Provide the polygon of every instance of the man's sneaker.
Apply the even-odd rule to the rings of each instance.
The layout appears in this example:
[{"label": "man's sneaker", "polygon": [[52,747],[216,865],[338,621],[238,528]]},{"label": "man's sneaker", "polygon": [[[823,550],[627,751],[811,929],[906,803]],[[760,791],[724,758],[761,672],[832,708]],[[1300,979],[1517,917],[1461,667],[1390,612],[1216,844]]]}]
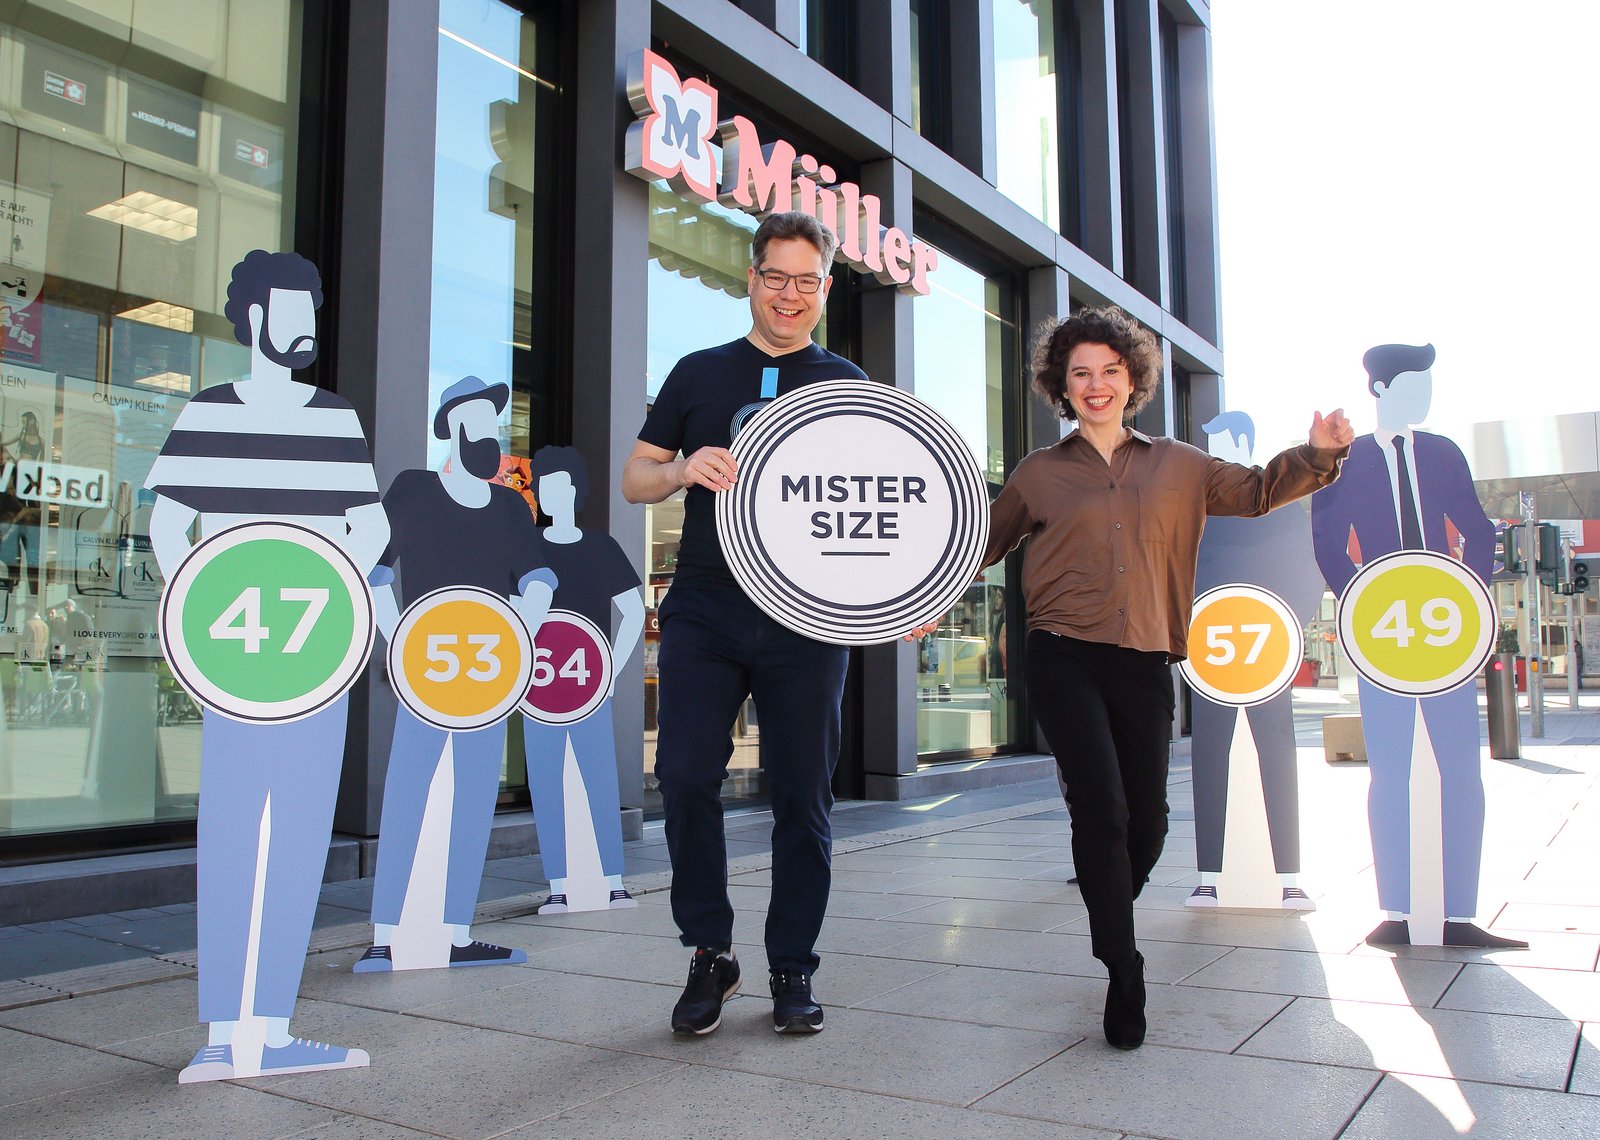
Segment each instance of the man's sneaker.
[{"label": "man's sneaker", "polygon": [[181,1084],[233,1079],[234,1075],[231,1044],[208,1045],[197,1052],[188,1066],[181,1071],[178,1079]]},{"label": "man's sneaker", "polygon": [[773,1019],[775,1031],[781,1034],[810,1034],[819,1032],[823,1029],[824,1011],[813,995],[810,975],[804,971],[785,969],[773,969],[770,975],[769,985],[774,1000]]},{"label": "man's sneaker", "polygon": [[387,972],[393,970],[391,947],[387,945],[375,945],[369,947],[359,960],[352,967],[352,972]]},{"label": "man's sneaker", "polygon": [[1198,907],[1213,908],[1218,905],[1218,898],[1215,886],[1211,885],[1202,885],[1196,887],[1184,903],[1188,907]]},{"label": "man's sneaker", "polygon": [[553,893],[538,907],[537,914],[560,914],[569,912],[568,897],[565,893]]},{"label": "man's sneaker", "polygon": [[626,889],[611,890],[609,897],[609,909],[621,909],[637,907],[638,903]]},{"label": "man's sneaker", "polygon": [[684,991],[673,1011],[671,1024],[674,1033],[685,1035],[707,1035],[719,1027],[723,1004],[738,991],[740,984],[740,970],[737,960],[730,951],[721,951],[707,947],[700,947],[694,953]]},{"label": "man's sneaker", "polygon": [[465,945],[451,945],[449,967],[484,966],[506,964],[526,964],[527,957],[524,951],[475,940]]},{"label": "man's sneaker", "polygon": [[265,1046],[262,1051],[261,1075],[274,1075],[362,1067],[369,1067],[370,1059],[366,1051],[359,1049],[346,1049],[301,1038],[294,1038],[286,1045],[279,1047]]}]

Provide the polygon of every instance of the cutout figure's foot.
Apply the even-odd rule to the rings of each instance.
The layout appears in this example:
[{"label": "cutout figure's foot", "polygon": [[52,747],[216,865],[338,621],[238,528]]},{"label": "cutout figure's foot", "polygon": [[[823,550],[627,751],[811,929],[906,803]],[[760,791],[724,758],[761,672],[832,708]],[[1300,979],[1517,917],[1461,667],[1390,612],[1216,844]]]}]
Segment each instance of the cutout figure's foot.
[{"label": "cutout figure's foot", "polygon": [[569,912],[568,896],[562,892],[549,895],[544,903],[539,906],[537,913],[542,914],[560,914]]},{"label": "cutout figure's foot", "polygon": [[1365,939],[1366,944],[1377,946],[1394,945],[1410,945],[1409,926],[1407,920],[1386,920],[1374,928]]},{"label": "cutout figure's foot", "polygon": [[1297,887],[1284,887],[1282,891],[1282,908],[1288,910],[1312,911],[1316,909],[1314,901],[1301,889]]},{"label": "cutout figure's foot", "polygon": [[695,950],[684,990],[673,1011],[671,1023],[673,1032],[682,1035],[707,1035],[719,1027],[722,1005],[739,990],[740,983],[740,969],[736,958],[729,952],[701,946]]},{"label": "cutout figure's foot", "polygon": [[261,1076],[351,1068],[368,1067],[371,1059],[365,1050],[347,1049],[301,1038],[294,1038],[286,1045],[279,1047],[266,1046],[262,1051]]},{"label": "cutout figure's foot", "polygon": [[520,949],[509,948],[475,940],[463,946],[451,945],[449,967],[485,966],[507,964],[524,964],[528,960],[525,952]]},{"label": "cutout figure's foot", "polygon": [[378,945],[374,944],[368,948],[362,956],[352,967],[352,972],[388,972],[393,970],[391,947],[387,945]]},{"label": "cutout figure's foot", "polygon": [[1196,887],[1185,902],[1186,907],[1205,908],[1214,908],[1218,906],[1218,898],[1215,886],[1211,885],[1202,885]]},{"label": "cutout figure's foot", "polygon": [[1527,942],[1490,933],[1469,922],[1446,921],[1443,930],[1443,944],[1447,946],[1510,949],[1525,949],[1529,947]]},{"label": "cutout figure's foot", "polygon": [[180,1084],[197,1083],[218,1080],[228,1080],[234,1077],[231,1045],[207,1045],[197,1053],[188,1066],[181,1071],[178,1079]]},{"label": "cutout figure's foot", "polygon": [[610,891],[609,900],[609,909],[623,909],[637,907],[638,903],[625,888]]},{"label": "cutout figure's foot", "polygon": [[774,1000],[773,1020],[775,1032],[782,1034],[813,1034],[822,1031],[825,1012],[813,996],[810,974],[799,970],[775,969],[770,972],[769,988]]},{"label": "cutout figure's foot", "polygon": [[1103,1021],[1105,1039],[1116,1048],[1124,1050],[1136,1049],[1144,1042],[1147,1026],[1145,1010],[1146,1002],[1144,975],[1145,962],[1142,954],[1136,953],[1134,962],[1130,966],[1109,967],[1109,981]]}]

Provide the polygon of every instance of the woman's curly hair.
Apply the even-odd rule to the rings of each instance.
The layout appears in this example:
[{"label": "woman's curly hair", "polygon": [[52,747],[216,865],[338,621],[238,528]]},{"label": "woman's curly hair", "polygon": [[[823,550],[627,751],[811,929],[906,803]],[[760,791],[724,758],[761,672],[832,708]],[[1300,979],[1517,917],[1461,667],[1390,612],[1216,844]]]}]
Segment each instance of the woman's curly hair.
[{"label": "woman's curly hair", "polygon": [[1133,388],[1124,415],[1129,419],[1148,404],[1156,393],[1162,370],[1161,351],[1156,337],[1120,307],[1109,306],[1082,309],[1063,320],[1049,319],[1038,330],[1031,361],[1034,388],[1062,419],[1078,419],[1068,400],[1067,364],[1072,350],[1082,344],[1104,344],[1120,355],[1127,364]]}]

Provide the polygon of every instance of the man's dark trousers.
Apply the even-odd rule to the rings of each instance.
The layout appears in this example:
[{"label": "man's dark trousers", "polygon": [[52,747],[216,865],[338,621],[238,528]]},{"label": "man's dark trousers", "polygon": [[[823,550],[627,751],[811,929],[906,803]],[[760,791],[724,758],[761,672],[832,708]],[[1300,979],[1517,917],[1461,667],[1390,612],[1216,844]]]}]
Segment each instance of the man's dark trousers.
[{"label": "man's dark trousers", "polygon": [[820,961],[813,949],[825,915],[831,879],[831,782],[840,744],[840,708],[849,650],[806,638],[767,618],[739,588],[678,582],[662,602],[656,773],[663,797],[666,835],[673,869],[671,906],[685,946],[732,948],[733,914],[727,891],[727,864],[721,791],[732,749],[730,732],[746,694],[754,697],[760,718],[761,753],[774,816],[771,896],[765,938],[770,967],[814,971]]}]

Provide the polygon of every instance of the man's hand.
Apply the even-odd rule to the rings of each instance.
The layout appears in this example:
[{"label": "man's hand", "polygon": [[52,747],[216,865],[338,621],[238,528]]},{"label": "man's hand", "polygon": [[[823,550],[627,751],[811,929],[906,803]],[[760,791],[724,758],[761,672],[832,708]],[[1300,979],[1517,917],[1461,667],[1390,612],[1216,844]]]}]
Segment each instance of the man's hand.
[{"label": "man's hand", "polygon": [[1349,446],[1353,441],[1354,433],[1341,408],[1337,408],[1324,417],[1320,412],[1316,412],[1307,438],[1310,445],[1321,450],[1339,450]]},{"label": "man's hand", "polygon": [[680,482],[685,487],[700,485],[714,492],[730,490],[737,478],[737,462],[728,450],[720,447],[707,446],[699,449],[684,461]]},{"label": "man's hand", "polygon": [[936,632],[940,622],[936,619],[926,624],[916,627],[902,636],[902,640],[910,642],[918,640],[924,636]]}]

